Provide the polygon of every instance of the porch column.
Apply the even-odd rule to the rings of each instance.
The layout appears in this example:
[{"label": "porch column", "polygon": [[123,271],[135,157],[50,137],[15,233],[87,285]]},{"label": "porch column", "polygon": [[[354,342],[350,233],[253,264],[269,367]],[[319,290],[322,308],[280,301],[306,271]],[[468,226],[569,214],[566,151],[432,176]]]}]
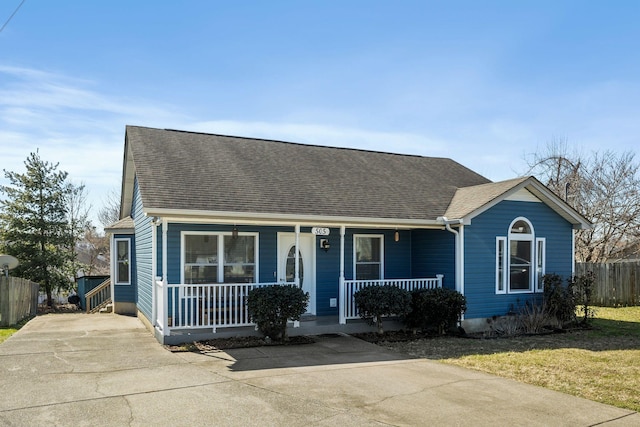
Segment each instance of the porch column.
[{"label": "porch column", "polygon": [[339,324],[346,324],[345,311],[345,294],[344,283],[345,279],[344,274],[345,263],[344,259],[345,253],[344,247],[345,241],[345,233],[346,229],[345,226],[340,226],[340,255],[339,290]]},{"label": "porch column", "polygon": [[157,243],[157,226],[155,217],[151,219],[151,236],[152,234],[151,248],[152,252],[151,257],[151,265],[152,273],[151,271],[152,283],[152,318],[151,320],[152,326],[157,327],[157,287],[156,283],[157,279],[157,249],[156,251]]},{"label": "porch column", "polygon": [[167,275],[168,269],[168,256],[167,252],[168,246],[167,236],[168,230],[168,222],[165,217],[162,220],[162,275],[164,283],[168,283]]},{"label": "porch column", "polygon": [[110,234],[110,272],[111,288],[110,295],[112,303],[112,313],[115,313],[116,304],[115,297],[116,270],[117,258],[117,252],[115,246],[115,233]]},{"label": "porch column", "polygon": [[162,220],[162,282],[163,284],[161,293],[163,293],[162,300],[163,307],[162,310],[162,319],[163,327],[162,332],[163,336],[169,336],[168,313],[168,274],[168,241],[167,237],[168,229],[168,222],[165,217]]},{"label": "porch column", "polygon": [[300,288],[299,267],[299,252],[300,254],[299,245],[300,225],[295,225],[295,241],[294,266],[295,264],[294,271],[294,281],[296,286]]}]

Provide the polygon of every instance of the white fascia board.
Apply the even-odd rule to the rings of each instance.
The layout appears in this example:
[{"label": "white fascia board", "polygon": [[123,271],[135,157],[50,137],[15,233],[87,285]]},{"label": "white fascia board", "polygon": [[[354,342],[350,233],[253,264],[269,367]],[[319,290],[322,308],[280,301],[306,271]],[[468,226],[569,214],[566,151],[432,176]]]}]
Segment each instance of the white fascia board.
[{"label": "white fascia board", "polygon": [[104,229],[105,234],[109,235],[122,234],[134,234],[135,230],[132,228],[108,228]]},{"label": "white fascia board", "polygon": [[237,212],[219,211],[195,211],[157,208],[145,209],[145,215],[162,217],[173,222],[183,222],[241,224],[262,225],[288,225],[297,224],[303,226],[315,226],[338,227],[344,225],[352,227],[385,228],[411,229],[420,228],[442,229],[442,223],[435,220],[421,220],[378,218],[346,217],[330,217],[318,215],[294,215],[270,213]]},{"label": "white fascia board", "polygon": [[574,229],[592,229],[592,223],[580,214],[563,200],[549,190],[536,180],[532,180],[528,186],[528,190],[534,194],[535,196],[539,198],[562,216],[574,225]]},{"label": "white fascia board", "polygon": [[134,184],[135,178],[135,166],[132,153],[127,138],[125,138],[125,153],[123,163],[121,194],[120,219],[121,219],[131,215],[131,207],[133,199]]}]

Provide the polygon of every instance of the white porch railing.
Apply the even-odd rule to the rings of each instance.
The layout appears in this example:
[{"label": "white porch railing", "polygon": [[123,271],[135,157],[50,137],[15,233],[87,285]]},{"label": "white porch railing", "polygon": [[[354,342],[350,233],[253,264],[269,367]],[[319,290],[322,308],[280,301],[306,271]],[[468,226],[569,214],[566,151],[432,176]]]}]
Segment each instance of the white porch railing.
[{"label": "white porch railing", "polygon": [[214,333],[218,327],[236,327],[253,325],[249,318],[248,310],[246,304],[248,294],[251,289],[267,286],[288,285],[294,285],[294,283],[281,282],[273,283],[238,283],[194,284],[165,284],[161,281],[156,281],[156,293],[157,313],[156,326],[162,331],[163,335],[169,335],[172,330],[212,328]]},{"label": "white porch railing", "polygon": [[342,297],[340,301],[344,301],[343,305],[339,310],[339,320],[340,324],[345,324],[346,320],[359,318],[358,312],[353,295],[362,288],[374,285],[393,286],[409,291],[424,289],[433,289],[442,287],[442,283],[443,275],[436,275],[436,278],[400,279],[376,280],[345,280],[341,283],[339,292]]},{"label": "white porch railing", "polygon": [[[251,289],[265,286],[294,285],[294,283],[279,282],[269,283],[223,283],[190,285],[192,284],[167,284],[160,280],[155,280],[155,287],[156,313],[155,325],[163,335],[170,335],[172,330],[198,329],[210,328],[215,332],[218,327],[231,327],[252,326],[246,304],[248,294]],[[344,302],[339,309],[339,318],[340,324],[344,324],[349,319],[355,319],[359,317],[353,296],[358,290],[370,285],[379,285],[396,286],[409,291],[421,289],[433,289],[442,287],[443,275],[437,275],[436,278],[404,279],[372,280],[344,280],[340,285],[340,300]]]}]

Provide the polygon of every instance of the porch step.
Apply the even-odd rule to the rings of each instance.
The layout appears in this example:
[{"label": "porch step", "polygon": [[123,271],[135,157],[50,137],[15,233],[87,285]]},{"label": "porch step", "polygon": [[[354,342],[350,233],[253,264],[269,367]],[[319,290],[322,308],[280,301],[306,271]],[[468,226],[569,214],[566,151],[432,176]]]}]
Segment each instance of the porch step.
[{"label": "porch step", "polygon": [[99,309],[99,313],[111,313],[113,310],[113,305],[114,304],[110,303],[105,306]]}]

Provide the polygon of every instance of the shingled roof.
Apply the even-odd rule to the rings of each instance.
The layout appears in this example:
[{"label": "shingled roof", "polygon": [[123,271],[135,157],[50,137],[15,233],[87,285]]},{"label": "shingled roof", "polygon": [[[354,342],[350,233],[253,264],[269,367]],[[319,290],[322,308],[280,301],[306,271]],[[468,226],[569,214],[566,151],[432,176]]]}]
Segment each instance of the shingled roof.
[{"label": "shingled roof", "polygon": [[199,133],[126,126],[126,143],[137,178],[145,210],[163,209],[180,211],[237,212],[334,217],[371,218],[431,221],[444,214],[458,188],[489,183],[488,179],[450,159],[396,154]]}]

